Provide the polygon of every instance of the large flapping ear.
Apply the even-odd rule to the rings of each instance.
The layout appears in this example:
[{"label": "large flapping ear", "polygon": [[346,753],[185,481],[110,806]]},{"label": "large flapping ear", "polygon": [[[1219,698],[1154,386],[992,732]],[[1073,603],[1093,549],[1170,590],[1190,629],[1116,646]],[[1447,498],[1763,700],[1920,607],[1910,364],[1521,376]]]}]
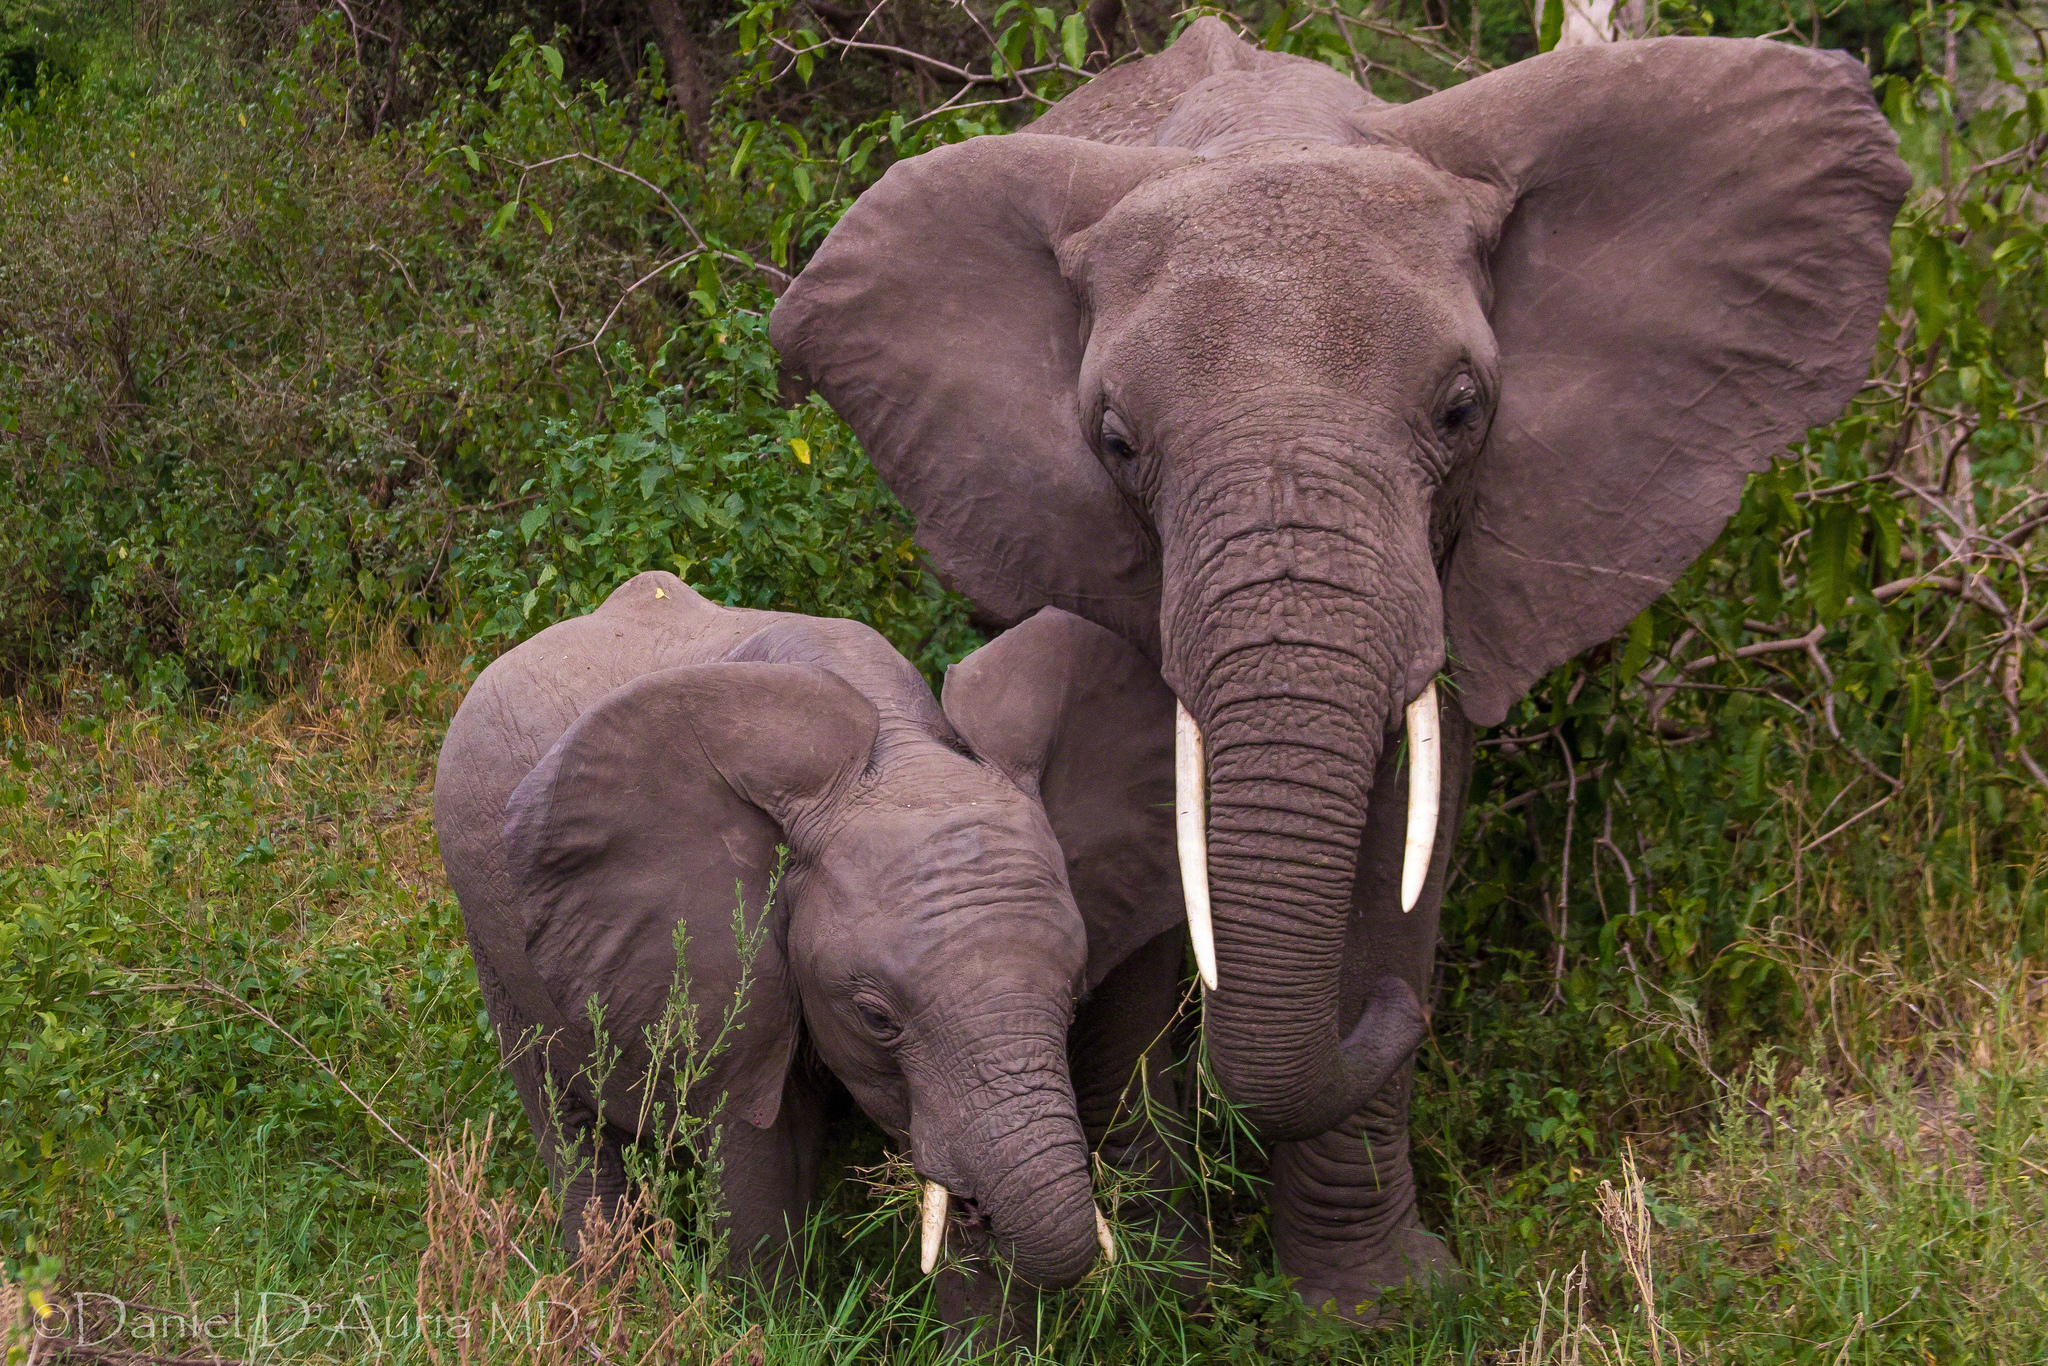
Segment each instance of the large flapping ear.
[{"label": "large flapping ear", "polygon": [[1142,180],[1190,159],[1184,150],[1110,146],[1061,137],[1015,134],[974,139],[899,162],[853,205],[773,310],[771,336],[786,369],[817,389],[852,426],[885,482],[918,520],[918,537],[940,575],[998,619],[1015,622],[1044,604],[1063,606],[1138,640],[1155,640],[1158,584],[1154,544],[1096,459],[1080,427],[1076,391],[1084,337],[1082,312],[1056,261],[1057,244],[1095,221]]},{"label": "large flapping ear", "polygon": [[[700,1047],[708,1047],[744,983],[737,1023],[690,1092],[701,1104],[723,1094],[752,1125],[767,1128],[776,1118],[799,1018],[795,986],[786,967],[782,926],[767,902],[787,824],[866,762],[878,732],[875,708],[841,679],[811,666],[714,662],[654,672],[616,689],[582,714],[519,785],[507,803],[504,840],[510,876],[523,897],[527,957],[559,1008],[569,1019],[585,1020],[592,997],[602,1002],[605,1039],[620,1055],[597,1086],[613,1121],[631,1125],[643,1109],[645,1077],[656,1076],[659,1094],[669,1094],[670,1058],[654,1059],[649,1040],[677,979],[676,931],[685,930],[687,987]],[[751,980],[743,982],[741,942],[734,920],[742,909],[752,957]]]},{"label": "large flapping ear", "polygon": [[1174,829],[1174,698],[1154,666],[1130,644],[1098,625],[1056,608],[1046,608],[947,670],[942,707],[972,750],[1040,798],[1061,845],[1074,895],[1089,929],[1088,986],[1092,986],[1135,948],[1184,921]]},{"label": "large flapping ear", "polygon": [[1497,413],[1468,488],[1472,503],[1451,553],[1445,581],[1445,616],[1464,712],[1478,724],[1494,724],[1543,672],[1612,635],[1666,589],[1712,542],[1738,503],[1746,474],[1762,469],[1811,426],[1834,419],[1866,378],[1887,286],[1890,227],[1910,182],[1862,66],[1846,56],[1759,40],[1670,38],[1573,48],[1534,58],[1409,104],[1375,110],[1371,129],[1450,172],[1503,190],[1512,203],[1491,262],[1501,381]]}]

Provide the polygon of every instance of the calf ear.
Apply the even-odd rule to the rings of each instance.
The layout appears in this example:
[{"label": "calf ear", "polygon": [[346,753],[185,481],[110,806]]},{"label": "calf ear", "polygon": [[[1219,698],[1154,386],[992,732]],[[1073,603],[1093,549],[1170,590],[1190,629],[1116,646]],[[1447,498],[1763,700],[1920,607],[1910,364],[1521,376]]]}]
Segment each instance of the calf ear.
[{"label": "calf ear", "polygon": [[878,729],[874,707],[838,677],[808,666],[714,662],[655,672],[614,690],[578,718],[519,785],[507,804],[503,836],[509,872],[522,897],[528,958],[565,1017],[584,1021],[594,999],[602,1008],[604,1051],[618,1050],[608,1077],[587,1079],[578,1090],[598,1092],[612,1121],[637,1129],[650,1099],[674,1100],[673,1068],[686,1061],[696,1073],[687,1098],[701,1110],[725,1101],[756,1128],[775,1123],[800,1011],[785,955],[783,917],[770,902],[790,823],[829,795],[841,776],[867,762]]},{"label": "calf ear", "polygon": [[1174,696],[1139,650],[1104,628],[1057,608],[1045,608],[948,670],[941,698],[948,718],[973,751],[1040,798],[1065,857],[1069,879],[1089,934],[1088,986],[1093,987],[1132,950],[1183,922],[1174,822]]},{"label": "calf ear", "polygon": [[1477,724],[1494,724],[1542,673],[1621,629],[1709,547],[1738,503],[1747,474],[1763,469],[1811,426],[1833,420],[1866,379],[1887,290],[1890,227],[1910,182],[1863,67],[1845,55],[1756,40],[1671,38],[1572,48],[1530,59],[1412,103],[1373,111],[1369,128],[1456,175],[1491,186],[1509,207],[1490,264],[1501,390],[1490,436],[1470,475],[1469,502],[1445,571],[1445,614],[1463,710]]}]

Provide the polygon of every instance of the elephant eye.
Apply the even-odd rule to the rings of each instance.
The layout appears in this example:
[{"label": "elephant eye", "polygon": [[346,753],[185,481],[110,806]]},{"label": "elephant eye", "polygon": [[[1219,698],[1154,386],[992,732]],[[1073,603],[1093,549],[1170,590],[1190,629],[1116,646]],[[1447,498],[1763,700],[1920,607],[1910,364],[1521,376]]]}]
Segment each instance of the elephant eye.
[{"label": "elephant eye", "polygon": [[1129,440],[1123,431],[1121,423],[1114,413],[1105,412],[1100,432],[1100,446],[1105,455],[1118,460],[1128,460],[1134,454]]},{"label": "elephant eye", "polygon": [[868,1031],[880,1042],[885,1044],[893,1042],[901,1033],[901,1028],[887,1011],[875,1003],[865,1000],[857,1000],[853,1003],[855,1011]]},{"label": "elephant eye", "polygon": [[1480,415],[1480,400],[1476,384],[1469,375],[1461,375],[1451,384],[1438,419],[1439,429],[1448,437],[1455,437],[1476,423]]}]

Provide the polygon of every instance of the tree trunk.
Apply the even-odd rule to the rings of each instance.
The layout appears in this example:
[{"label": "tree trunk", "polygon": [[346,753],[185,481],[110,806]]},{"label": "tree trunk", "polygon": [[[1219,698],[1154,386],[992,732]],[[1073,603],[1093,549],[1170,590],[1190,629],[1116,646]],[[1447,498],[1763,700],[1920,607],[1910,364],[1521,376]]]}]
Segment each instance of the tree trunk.
[{"label": "tree trunk", "polygon": [[703,65],[700,46],[689,28],[679,0],[647,0],[648,13],[657,33],[665,64],[670,99],[686,117],[693,143],[701,132],[708,116],[715,93]]}]

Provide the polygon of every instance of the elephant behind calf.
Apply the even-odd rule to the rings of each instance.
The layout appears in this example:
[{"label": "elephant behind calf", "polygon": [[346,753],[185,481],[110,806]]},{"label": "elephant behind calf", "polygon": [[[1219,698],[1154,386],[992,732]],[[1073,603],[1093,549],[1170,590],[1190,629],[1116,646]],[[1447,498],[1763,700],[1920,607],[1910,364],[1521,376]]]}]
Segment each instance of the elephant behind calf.
[{"label": "elephant behind calf", "polygon": [[[575,1249],[591,1202],[615,1211],[629,1195],[623,1153],[681,1103],[719,1129],[721,1200],[733,1251],[771,1269],[785,1262],[813,1191],[827,1076],[803,1060],[814,1054],[909,1157],[927,1187],[927,1249],[947,1224],[964,1245],[991,1241],[1025,1283],[1050,1288],[1078,1280],[1109,1240],[1093,1201],[1089,1157],[1165,1018],[1089,1023],[1099,1044],[1070,1065],[1068,1042],[1077,1000],[1108,983],[1170,1013],[1180,954],[1169,822],[1168,697],[1140,656],[1098,627],[1055,613],[948,684],[949,721],[918,672],[865,625],[716,606],[668,573],[643,573],[590,614],[549,628],[484,671],[451,724],[436,779],[435,821],[447,870],[462,906],[489,1014],[563,1201],[564,1238]],[[594,1077],[595,1013],[614,1061]],[[688,1004],[670,1001],[682,945]],[[697,1078],[682,1097],[671,1079],[686,1061]]]}]

